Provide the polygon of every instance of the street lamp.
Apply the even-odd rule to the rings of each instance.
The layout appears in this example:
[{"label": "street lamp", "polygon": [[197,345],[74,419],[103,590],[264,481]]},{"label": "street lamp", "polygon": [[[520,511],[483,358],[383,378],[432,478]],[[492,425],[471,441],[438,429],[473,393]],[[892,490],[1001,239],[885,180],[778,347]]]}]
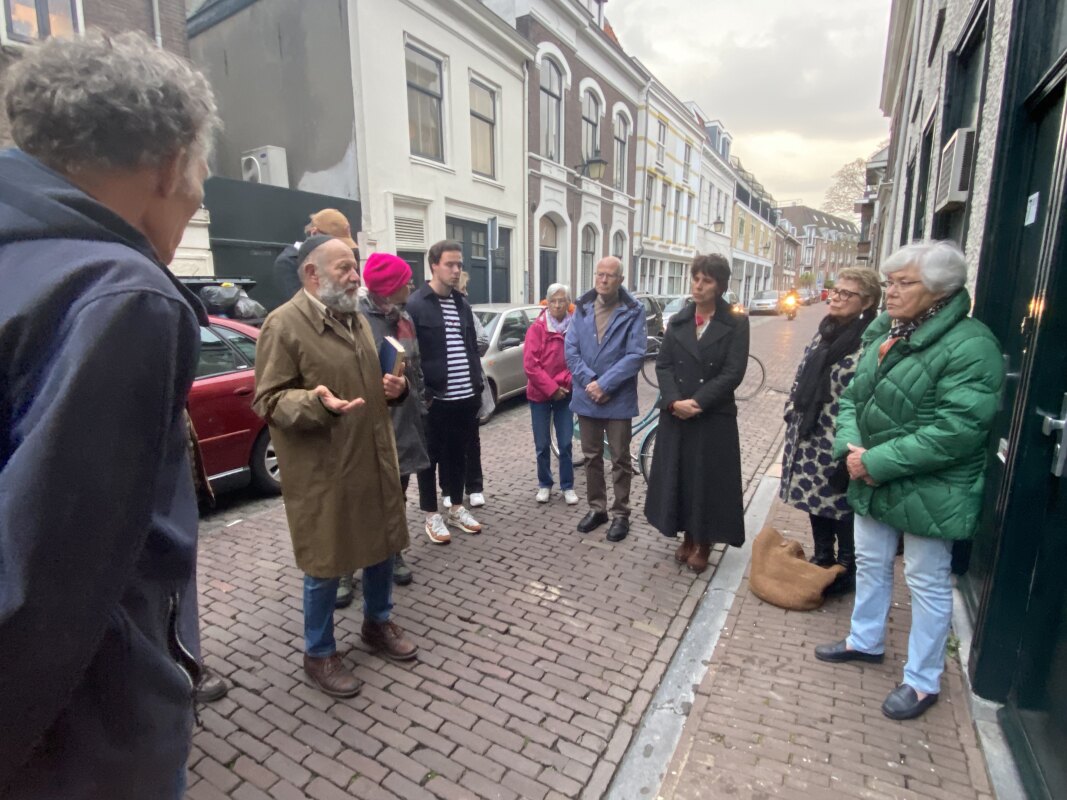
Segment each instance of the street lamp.
[{"label": "street lamp", "polygon": [[717,234],[721,234],[723,232],[725,225],[724,221],[721,217],[717,217],[715,221],[712,224],[713,231]]},{"label": "street lamp", "polygon": [[600,157],[599,153],[597,153],[574,169],[580,177],[587,177],[597,182],[601,181],[604,175],[607,164],[606,160]]}]

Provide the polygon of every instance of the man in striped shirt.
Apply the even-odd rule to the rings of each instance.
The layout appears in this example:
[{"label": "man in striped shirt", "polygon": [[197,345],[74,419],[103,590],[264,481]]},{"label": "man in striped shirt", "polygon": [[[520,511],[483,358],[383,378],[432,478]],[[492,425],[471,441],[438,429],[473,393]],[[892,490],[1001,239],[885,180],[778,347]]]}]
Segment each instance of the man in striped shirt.
[{"label": "man in striped shirt", "polygon": [[[415,324],[420,353],[428,413],[425,421],[431,466],[418,474],[420,506],[426,513],[426,533],[433,543],[446,544],[451,540],[448,525],[471,534],[481,533],[482,526],[462,504],[466,463],[467,440],[475,434],[483,380],[479,359],[473,314],[467,300],[457,289],[463,265],[461,245],[453,240],[436,242],[428,251],[431,279],[411,295],[405,308]],[[445,516],[438,512],[436,472],[439,468],[443,493],[451,497],[454,503]]]}]

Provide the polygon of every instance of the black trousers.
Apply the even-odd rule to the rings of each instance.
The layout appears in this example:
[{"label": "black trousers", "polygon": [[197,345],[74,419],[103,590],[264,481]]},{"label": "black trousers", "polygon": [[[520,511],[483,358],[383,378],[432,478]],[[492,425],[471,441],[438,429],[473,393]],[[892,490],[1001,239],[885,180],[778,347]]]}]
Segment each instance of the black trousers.
[{"label": "black trousers", "polygon": [[477,413],[480,407],[480,396],[450,402],[434,399],[429,408],[425,423],[430,462],[430,467],[418,473],[420,507],[424,512],[433,513],[438,510],[436,476],[439,471],[442,493],[451,497],[454,503],[459,504],[462,500],[466,475],[468,450],[470,439],[477,435]]},{"label": "black trousers", "polygon": [[[472,435],[468,441],[467,447],[465,473],[465,491],[467,495],[483,492],[483,474],[481,462],[480,425],[476,424]],[[440,487],[443,495],[449,496],[442,481]],[[452,500],[457,503],[462,500],[462,495],[459,500]]]},{"label": "black trousers", "polygon": [[[835,519],[809,514],[815,548],[815,554],[817,558],[824,559],[832,563],[844,556],[850,559],[854,559],[854,517],[852,513],[843,519]],[[835,543],[837,551],[835,555]]]}]

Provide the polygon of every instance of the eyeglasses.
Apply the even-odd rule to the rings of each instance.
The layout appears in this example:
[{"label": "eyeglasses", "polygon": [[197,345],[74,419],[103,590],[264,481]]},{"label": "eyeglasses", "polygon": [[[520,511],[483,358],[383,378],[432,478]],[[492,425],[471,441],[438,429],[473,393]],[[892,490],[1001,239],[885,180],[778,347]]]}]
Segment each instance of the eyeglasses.
[{"label": "eyeglasses", "polygon": [[887,279],[883,284],[885,290],[895,289],[902,292],[922,282],[921,280],[901,280]]},{"label": "eyeglasses", "polygon": [[854,298],[866,296],[861,293],[843,289],[832,288],[828,290],[828,295],[835,298],[838,297],[847,302]]}]

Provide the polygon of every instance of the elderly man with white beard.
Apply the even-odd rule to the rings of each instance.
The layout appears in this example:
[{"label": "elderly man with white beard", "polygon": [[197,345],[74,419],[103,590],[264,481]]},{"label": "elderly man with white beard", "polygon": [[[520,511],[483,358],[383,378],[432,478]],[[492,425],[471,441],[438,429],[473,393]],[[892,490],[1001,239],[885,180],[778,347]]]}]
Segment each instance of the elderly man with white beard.
[{"label": "elderly man with white beard", "polygon": [[351,248],[334,237],[315,235],[302,244],[298,256],[303,289],[267,317],[257,344],[255,410],[267,420],[278,458],[286,511],[297,565],[304,572],[305,672],[321,691],[337,698],[358,694],[360,683],[338,654],[333,631],[334,603],[339,577],[363,568],[364,617],[361,634],[364,643],[389,658],[402,661],[416,658],[418,648],[390,618],[393,556],[409,545],[393,429],[387,404],[403,399],[409,389],[405,378],[383,373],[369,325],[358,312],[359,272]]}]

